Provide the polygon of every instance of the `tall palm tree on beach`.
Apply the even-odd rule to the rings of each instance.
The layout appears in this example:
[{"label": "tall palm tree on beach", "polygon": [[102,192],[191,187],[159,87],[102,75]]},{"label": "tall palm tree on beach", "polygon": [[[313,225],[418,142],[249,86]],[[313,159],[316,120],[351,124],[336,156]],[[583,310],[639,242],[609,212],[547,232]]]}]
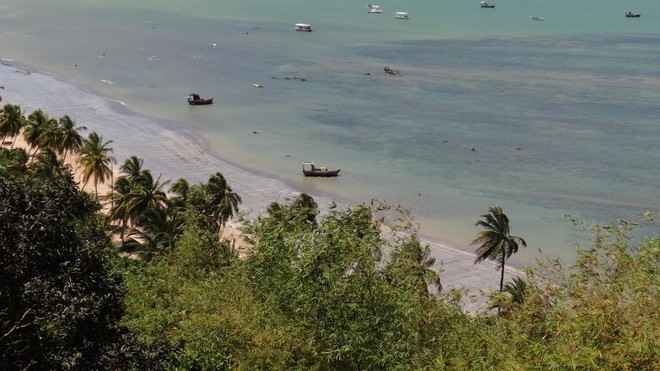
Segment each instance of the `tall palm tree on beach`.
[{"label": "tall palm tree on beach", "polygon": [[169,190],[173,195],[170,199],[172,206],[176,208],[183,208],[187,207],[188,199],[191,187],[188,181],[184,178],[180,178],[171,186]]},{"label": "tall palm tree on beach", "polygon": [[[230,187],[221,173],[217,173],[210,177],[207,184],[194,185],[186,190],[187,198],[186,204],[188,209],[192,211],[200,227],[214,234],[219,233],[226,223],[238,210],[238,206],[242,201],[241,197],[235,192]],[[181,201],[177,198],[177,202]]]},{"label": "tall palm tree on beach", "polygon": [[143,163],[143,159],[133,155],[126,160],[120,167],[120,173],[126,176],[131,182],[135,182],[135,181],[140,175],[142,171]]},{"label": "tall palm tree on beach", "polygon": [[218,230],[222,229],[225,224],[238,210],[238,206],[242,201],[241,197],[235,192],[231,188],[222,174],[218,172],[210,178],[206,187],[206,192],[211,198],[211,204],[213,205],[219,221]]},{"label": "tall palm tree on beach", "polygon": [[508,258],[513,254],[517,253],[519,246],[527,247],[526,241],[520,237],[510,235],[510,226],[509,219],[500,206],[495,205],[490,207],[488,213],[481,215],[482,219],[477,222],[475,226],[480,226],[484,228],[470,244],[477,247],[475,264],[479,263],[485,260],[496,260],[499,264],[498,269],[501,269],[500,291],[503,290],[505,263]]},{"label": "tall palm tree on beach", "polygon": [[102,183],[112,175],[112,163],[116,162],[115,158],[109,154],[114,150],[109,146],[113,141],[103,142],[102,137],[93,131],[85,141],[81,150],[78,160],[79,164],[82,168],[83,189],[89,180],[93,178],[96,198],[98,199],[98,183]]},{"label": "tall palm tree on beach", "polygon": [[88,129],[84,126],[76,126],[74,121],[67,114],[59,119],[60,143],[58,143],[58,149],[60,152],[64,151],[63,160],[65,161],[68,152],[78,153],[83,144],[84,139],[78,131]]},{"label": "tall palm tree on beach", "polygon": [[149,170],[142,170],[139,175],[131,184],[132,188],[129,195],[128,208],[133,219],[135,220],[145,212],[148,208],[159,208],[166,209],[169,203],[166,193],[163,191],[163,187],[169,182],[169,180],[161,183],[160,178],[154,179]]},{"label": "tall palm tree on beach", "polygon": [[4,141],[5,137],[12,137],[13,139],[11,146],[13,148],[16,138],[26,123],[26,120],[21,110],[20,106],[11,104],[6,104],[3,109],[0,118],[0,141]]},{"label": "tall palm tree on beach", "polygon": [[[43,125],[40,127],[39,136],[37,140],[39,150],[50,149],[54,151],[60,152],[60,144],[62,140],[62,131],[56,119],[46,117],[40,118],[42,117],[37,118],[43,120]],[[37,152],[35,151],[33,157]]]},{"label": "tall palm tree on beach", "polygon": [[28,116],[24,134],[24,138],[27,144],[31,146],[30,151],[34,150],[32,157],[39,151],[40,145],[44,131],[48,125],[53,125],[54,119],[51,119],[40,109],[33,112]]},{"label": "tall palm tree on beach", "polygon": [[145,241],[145,245],[150,251],[155,252],[174,249],[175,243],[179,236],[182,232],[185,221],[178,213],[171,213],[162,208],[148,208],[139,218],[138,223],[141,229],[136,234],[141,240]]},{"label": "tall palm tree on beach", "polygon": [[124,237],[129,221],[131,221],[130,200],[131,184],[129,180],[126,176],[121,176],[116,179],[109,195],[111,202],[111,208],[109,214],[111,220],[118,220],[121,222],[120,229],[120,238],[122,243],[124,243]]}]

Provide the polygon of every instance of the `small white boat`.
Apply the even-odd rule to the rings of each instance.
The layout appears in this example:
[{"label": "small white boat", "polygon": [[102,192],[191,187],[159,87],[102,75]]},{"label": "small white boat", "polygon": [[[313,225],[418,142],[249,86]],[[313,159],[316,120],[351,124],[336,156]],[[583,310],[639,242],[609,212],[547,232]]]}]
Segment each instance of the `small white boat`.
[{"label": "small white boat", "polygon": [[480,7],[483,8],[495,8],[495,4],[490,4],[485,1],[481,1],[480,3]]},{"label": "small white boat", "polygon": [[396,11],[394,19],[409,19],[409,16],[407,12],[397,12]]},{"label": "small white boat", "polygon": [[540,16],[532,16],[531,19],[535,21],[544,21],[544,17]]},{"label": "small white boat", "polygon": [[295,31],[302,32],[310,32],[312,31],[311,26],[310,24],[298,23],[296,24],[295,25]]},{"label": "small white boat", "polygon": [[380,6],[376,5],[369,4],[368,7],[368,13],[377,14],[383,13],[382,12],[382,10]]}]

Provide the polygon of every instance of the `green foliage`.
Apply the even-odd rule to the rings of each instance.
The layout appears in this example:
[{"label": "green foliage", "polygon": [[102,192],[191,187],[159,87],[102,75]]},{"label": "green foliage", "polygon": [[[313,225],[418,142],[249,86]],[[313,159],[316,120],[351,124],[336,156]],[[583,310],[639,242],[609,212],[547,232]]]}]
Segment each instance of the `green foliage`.
[{"label": "green foliage", "polygon": [[27,169],[28,157],[27,153],[21,148],[10,149],[0,148],[0,177],[15,177],[25,173]]},{"label": "green foliage", "polygon": [[164,338],[174,351],[162,359],[166,368],[197,369],[226,369],[240,364],[249,369],[281,369],[291,357],[287,349],[293,348],[293,332],[277,324],[264,324],[260,322],[262,309],[254,302],[248,284],[233,268],[237,258],[226,241],[219,243],[216,236],[200,229],[195,223],[187,225],[185,231],[170,254],[159,256],[148,262],[136,262],[126,270],[128,316],[126,323],[141,334],[141,341],[146,344],[154,344]]},{"label": "green foliage", "polygon": [[70,175],[46,179],[34,179],[30,182],[0,177],[0,362],[4,367],[16,369],[32,367],[41,369],[92,368],[107,362],[108,355],[117,347],[122,332],[117,324],[123,312],[121,278],[110,271],[105,250],[109,242],[96,215],[99,206],[85,194],[78,191]]},{"label": "green foliage", "polygon": [[[443,323],[447,312],[459,313],[449,306],[435,312],[437,298],[429,297],[427,288],[429,260],[427,248],[422,247],[411,224],[391,226],[407,237],[387,239],[381,235],[382,225],[374,216],[374,209],[363,204],[346,210],[332,210],[317,224],[309,218],[316,208],[300,207],[309,204],[304,195],[286,204],[271,204],[267,215],[248,225],[245,230],[254,245],[245,262],[255,296],[274,313],[288,319],[290,326],[297,326],[310,340],[314,347],[317,361],[321,368],[340,369],[350,368],[363,369],[407,367],[426,352],[432,353],[438,338],[431,322]],[[386,250],[393,257],[389,262],[383,257]],[[428,360],[420,360],[420,365],[425,365]],[[437,281],[437,275],[431,275],[433,281]]]},{"label": "green foliage", "polygon": [[[159,178],[154,180],[150,170],[142,169],[143,159],[131,155],[120,168],[122,175],[117,178],[110,193],[107,197],[110,201],[110,211],[109,216],[111,221],[119,221],[120,225],[114,229],[119,231],[123,250],[142,251],[148,255],[171,250],[181,232],[185,221],[178,209],[172,208],[169,200],[163,188],[169,181],[161,182]],[[128,232],[130,238],[127,242],[124,235]],[[129,222],[133,228],[129,229]]]},{"label": "green foliage", "polygon": [[540,369],[601,369],[656,370],[660,362],[657,351],[660,341],[657,336],[660,330],[660,305],[657,299],[660,295],[660,240],[655,238],[644,241],[636,247],[631,244],[633,225],[622,220],[621,224],[592,228],[593,244],[590,248],[578,248],[578,260],[571,268],[565,268],[558,262],[543,263],[536,274],[530,271],[529,279],[538,284],[526,286],[525,299],[509,310],[506,316],[496,320],[489,327],[489,349],[486,355],[490,362],[500,368],[511,369],[523,368]]}]

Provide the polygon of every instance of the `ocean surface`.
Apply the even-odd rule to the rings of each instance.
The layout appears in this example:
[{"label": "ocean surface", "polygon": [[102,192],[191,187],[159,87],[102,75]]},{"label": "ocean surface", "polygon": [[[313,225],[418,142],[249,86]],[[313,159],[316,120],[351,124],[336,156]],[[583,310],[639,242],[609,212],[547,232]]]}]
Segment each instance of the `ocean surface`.
[{"label": "ocean surface", "polygon": [[[373,198],[409,207],[422,225],[421,234],[466,250],[478,231],[474,222],[494,204],[500,204],[511,219],[512,233],[524,237],[530,246],[516,254],[512,262],[523,265],[540,256],[572,260],[576,243],[587,244],[587,236],[564,217],[568,214],[592,223],[605,223],[621,218],[634,218],[645,210],[660,210],[660,2],[599,0],[568,1],[494,0],[496,9],[479,9],[479,1],[387,0],[373,3],[382,6],[383,14],[367,14],[368,1],[245,0],[241,1],[101,0],[3,0],[0,4],[0,58],[52,76],[123,104],[136,115],[148,116],[203,139],[208,152],[253,171],[283,180],[299,191],[329,194],[351,203],[368,202]],[[343,169],[336,179],[305,179],[300,172],[302,160]],[[212,106],[189,107],[185,99],[191,91],[216,100]],[[293,32],[294,23],[311,23],[312,33]],[[409,12],[410,20],[394,20],[396,11]],[[641,12],[641,19],[624,18],[625,11]],[[399,71],[398,76],[384,73],[385,65]],[[658,233],[658,227],[649,227],[641,233]],[[543,16],[545,21],[533,21],[530,16]]]}]

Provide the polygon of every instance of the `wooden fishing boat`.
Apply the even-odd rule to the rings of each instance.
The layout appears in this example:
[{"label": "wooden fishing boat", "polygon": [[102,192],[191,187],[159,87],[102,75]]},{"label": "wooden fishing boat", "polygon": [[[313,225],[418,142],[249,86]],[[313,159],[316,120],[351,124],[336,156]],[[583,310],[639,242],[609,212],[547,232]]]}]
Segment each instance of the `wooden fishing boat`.
[{"label": "wooden fishing boat", "polygon": [[187,100],[190,105],[205,105],[212,104],[213,102],[213,97],[209,98],[201,98],[198,94],[194,93],[192,93],[188,96]]},{"label": "wooden fishing boat", "polygon": [[312,29],[310,24],[300,23],[298,23],[294,25],[294,27],[295,31],[302,32],[312,32]]},{"label": "wooden fishing boat", "polygon": [[341,169],[330,170],[323,166],[317,168],[314,163],[306,161],[307,162],[303,162],[302,167],[303,175],[311,177],[337,177]]},{"label": "wooden fishing boat", "polygon": [[382,10],[380,6],[376,5],[369,4],[368,7],[368,13],[374,14],[378,14],[382,13]]}]

